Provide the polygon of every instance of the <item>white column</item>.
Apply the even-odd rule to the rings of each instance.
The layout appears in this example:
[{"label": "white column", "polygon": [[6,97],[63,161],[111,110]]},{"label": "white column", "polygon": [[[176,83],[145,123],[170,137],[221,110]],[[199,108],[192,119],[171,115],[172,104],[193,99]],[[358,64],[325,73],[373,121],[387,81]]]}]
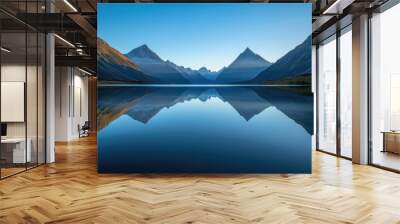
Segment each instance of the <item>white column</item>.
[{"label": "white column", "polygon": [[72,96],[71,98],[72,92],[71,94],[72,88],[72,68],[70,67],[60,66],[55,69],[56,76],[55,79],[56,86],[55,93],[55,141],[68,141],[72,139],[70,135],[71,131],[71,104]]},{"label": "white column", "polygon": [[51,163],[55,161],[55,147],[54,143],[55,125],[55,43],[53,34],[47,34],[46,39],[46,50],[47,48],[46,57],[47,66],[46,69],[46,102],[46,155],[46,163]]},{"label": "white column", "polygon": [[352,30],[352,48],[353,52],[352,59],[352,71],[353,75],[352,84],[352,93],[353,97],[352,102],[352,159],[354,163],[361,164],[368,164],[368,15],[365,14],[353,19]]}]

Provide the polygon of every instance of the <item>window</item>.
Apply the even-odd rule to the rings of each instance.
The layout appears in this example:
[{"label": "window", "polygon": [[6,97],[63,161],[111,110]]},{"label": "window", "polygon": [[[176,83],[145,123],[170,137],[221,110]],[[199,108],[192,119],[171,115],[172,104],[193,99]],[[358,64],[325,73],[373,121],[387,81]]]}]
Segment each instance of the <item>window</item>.
[{"label": "window", "polygon": [[340,42],[340,89],[340,152],[341,156],[352,158],[352,33],[351,26],[349,26],[341,31]]},{"label": "window", "polygon": [[318,117],[318,149],[332,153],[336,153],[336,83],[336,36],[333,36],[318,46],[318,54]]},{"label": "window", "polygon": [[371,122],[370,129],[372,145],[370,155],[371,162],[376,165],[386,167],[391,169],[400,170],[400,89],[400,65],[399,61],[400,43],[400,34],[398,31],[398,21],[400,21],[400,4],[399,4],[381,13],[375,14],[371,19],[371,53],[371,64],[372,68],[371,75],[371,94],[370,102],[371,106],[370,117]]}]

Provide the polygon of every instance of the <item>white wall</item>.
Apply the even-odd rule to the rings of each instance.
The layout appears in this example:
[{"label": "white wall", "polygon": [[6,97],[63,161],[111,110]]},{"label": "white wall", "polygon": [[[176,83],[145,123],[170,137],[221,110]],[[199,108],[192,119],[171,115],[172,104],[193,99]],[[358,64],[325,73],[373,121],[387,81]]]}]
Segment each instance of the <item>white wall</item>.
[{"label": "white wall", "polygon": [[[24,65],[14,64],[5,64],[1,66],[1,80],[4,81],[16,81],[25,82],[26,68],[24,63]],[[25,137],[25,122],[10,122],[12,123],[7,123],[7,137]],[[1,108],[1,110],[5,110],[8,108]]]},{"label": "white wall", "polygon": [[[19,64],[3,64],[1,67],[1,81],[7,82],[8,81],[26,82],[25,77],[26,79],[26,71],[29,74],[36,73],[36,67],[32,66],[27,66]],[[25,137],[25,130],[26,122],[7,122],[7,133],[8,137]],[[28,88],[27,97],[28,97],[27,101],[28,103],[32,102],[34,97],[36,100],[36,89]],[[28,113],[28,122],[35,120],[36,122],[36,114]],[[36,81],[29,80],[29,85],[36,85]],[[28,128],[34,126],[32,125],[28,125]],[[7,108],[2,108],[2,110],[7,110]],[[36,107],[36,103],[35,105],[29,105]],[[34,92],[30,92],[31,89]]]},{"label": "white wall", "polygon": [[[26,107],[24,102],[22,108],[19,108],[19,113],[26,114],[27,117],[20,122],[6,122],[7,126],[7,138],[24,138],[26,135],[29,140],[31,151],[32,161],[36,163],[36,158],[39,158],[39,163],[44,163],[44,152],[45,148],[44,135],[45,133],[44,128],[45,124],[44,115],[44,90],[43,88],[44,84],[42,68],[40,67],[22,64],[14,63],[4,63],[1,67],[1,82],[22,82],[26,84]],[[1,109],[3,112],[14,113],[6,110],[13,110],[13,108],[3,106]],[[24,88],[20,94],[25,94],[25,89]],[[2,95],[2,97],[7,98],[7,95]],[[36,156],[38,152],[40,156]]]},{"label": "white wall", "polygon": [[70,67],[56,67],[55,100],[55,141],[68,141],[79,138],[78,125],[83,125],[88,119],[88,78],[81,72],[78,69]]},{"label": "white wall", "polygon": [[[73,82],[74,88],[74,93],[73,91],[74,97],[74,108],[72,108],[73,119],[71,120],[72,124],[71,123],[72,127],[71,134],[74,138],[78,137],[79,133],[77,128],[78,124],[83,125],[85,121],[88,121],[88,77],[86,76],[82,76],[82,73],[79,72],[77,76],[75,72],[74,78],[74,84]],[[76,72],[77,70],[74,71]]]},{"label": "white wall", "polygon": [[55,114],[54,112],[55,118],[55,141],[68,141],[69,126],[68,122],[69,112],[69,102],[68,104],[69,98],[69,87],[70,83],[69,68],[65,67],[56,67],[55,70]]},{"label": "white wall", "polygon": [[[5,108],[1,110],[1,122],[24,122],[25,120],[24,116],[25,108],[25,82],[7,82],[1,81],[1,108]],[[36,104],[35,107],[36,109]]]},{"label": "white wall", "polygon": [[26,70],[25,64],[21,65],[15,64],[3,64],[1,67],[1,68],[2,81],[20,81],[25,82],[25,77],[26,73],[25,68]]}]

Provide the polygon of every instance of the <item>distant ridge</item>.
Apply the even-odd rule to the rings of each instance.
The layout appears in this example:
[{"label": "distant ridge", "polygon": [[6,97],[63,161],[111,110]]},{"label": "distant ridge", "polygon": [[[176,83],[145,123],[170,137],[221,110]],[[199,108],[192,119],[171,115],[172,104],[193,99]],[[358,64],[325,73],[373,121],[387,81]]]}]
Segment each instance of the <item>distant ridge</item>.
[{"label": "distant ridge", "polygon": [[203,76],[197,71],[190,68],[185,68],[187,67],[177,65],[174,63],[168,60],[167,59],[166,63],[181,73],[183,77],[190,81],[190,83],[199,84],[206,84],[210,83],[210,80],[207,79]]},{"label": "distant ridge", "polygon": [[106,81],[124,81],[142,83],[156,83],[159,81],[152,77],[145,74],[141,71],[137,65],[132,62],[124,55],[117,50],[113,48],[103,40],[99,37],[97,40],[97,54],[98,76],[99,80]]},{"label": "distant ridge", "polygon": [[140,68],[143,71],[151,76],[160,80],[164,83],[177,84],[182,84],[189,83],[189,80],[184,77],[182,73],[177,70],[174,66],[172,66],[163,60],[154,52],[146,45],[142,45],[132,50],[128,53],[126,55],[131,61],[136,63]]},{"label": "distant ridge", "polygon": [[312,45],[311,40],[311,36],[308,36],[303,42],[287,53],[268,68],[260,73],[255,79],[251,80],[252,83],[264,83],[268,81],[282,80],[287,79],[294,78],[298,76],[307,75],[311,74],[311,47]]},{"label": "distant ridge", "polygon": [[202,76],[211,81],[215,81],[217,78],[219,74],[219,72],[215,72],[210,70],[205,67],[201,67],[198,71]]}]

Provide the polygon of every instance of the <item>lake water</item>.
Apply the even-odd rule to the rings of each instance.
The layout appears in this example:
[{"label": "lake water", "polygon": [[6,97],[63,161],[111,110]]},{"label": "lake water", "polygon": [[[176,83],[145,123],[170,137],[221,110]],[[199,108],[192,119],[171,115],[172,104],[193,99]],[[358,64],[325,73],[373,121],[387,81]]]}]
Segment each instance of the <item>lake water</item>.
[{"label": "lake water", "polygon": [[239,86],[98,86],[98,171],[102,173],[122,172],[127,173],[311,173],[311,135],[313,131],[313,98],[308,87]]}]

